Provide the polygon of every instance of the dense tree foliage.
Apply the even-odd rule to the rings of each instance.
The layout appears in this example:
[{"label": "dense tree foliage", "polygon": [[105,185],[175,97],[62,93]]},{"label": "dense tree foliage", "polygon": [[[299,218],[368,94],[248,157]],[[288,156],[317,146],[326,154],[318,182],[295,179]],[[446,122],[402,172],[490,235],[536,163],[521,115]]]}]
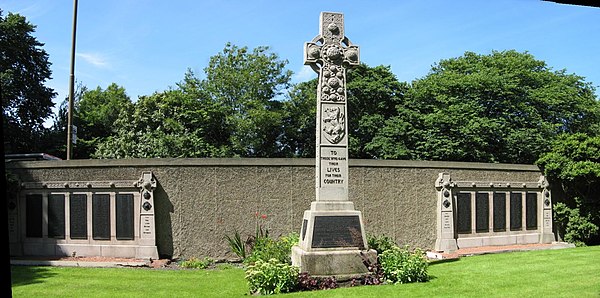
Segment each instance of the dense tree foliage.
[{"label": "dense tree foliage", "polygon": [[208,66],[204,70],[207,78],[201,80],[191,71],[187,72],[183,81],[174,89],[143,97],[136,103],[134,114],[120,118],[115,124],[118,133],[99,146],[95,156],[103,158],[146,157],[216,157],[229,156],[252,157],[271,157],[286,156],[286,147],[282,141],[284,126],[283,102],[277,99],[289,85],[291,72],[284,69],[287,61],[282,60],[267,47],[258,47],[251,51],[244,47],[227,44],[224,50],[211,58]]},{"label": "dense tree foliage", "polygon": [[[370,67],[365,64],[361,64],[347,73],[349,148],[350,158],[377,158],[377,152],[371,150],[371,143],[374,135],[385,125],[385,121],[396,115],[396,106],[402,102],[404,94],[408,88],[408,84],[399,82],[389,67],[383,66]],[[292,148],[293,156],[306,157],[315,157],[316,102],[317,78],[310,81],[297,84],[289,93],[289,99],[284,103],[285,119],[285,144]]]},{"label": "dense tree foliage", "polygon": [[[73,124],[77,130],[77,140],[73,147],[72,158],[79,159],[90,158],[95,151],[97,146],[108,137],[114,134],[114,123],[121,118],[132,112],[133,104],[123,87],[119,86],[115,83],[110,84],[106,89],[102,89],[99,85],[96,89],[91,90],[86,87],[82,83],[78,83],[74,94],[73,105]],[[45,133],[43,141],[46,145],[45,152],[62,158],[66,158],[66,140],[68,105],[68,97],[61,104],[55,117],[53,126]]]},{"label": "dense tree foliage", "polygon": [[52,89],[44,85],[47,80],[51,78],[50,64],[46,51],[42,49],[43,43],[39,42],[33,35],[36,27],[30,23],[22,15],[10,13],[5,17],[0,9],[0,90],[2,101],[3,133],[6,153],[27,153],[39,150],[41,136],[44,130],[43,126],[44,120],[51,116],[51,109],[53,105],[52,98],[56,95]]},{"label": "dense tree foliage", "polygon": [[177,157],[201,157],[227,155],[228,147],[219,148],[215,138],[219,135],[207,129],[215,126],[222,118],[219,111],[206,95],[184,92],[185,88],[178,88],[141,97],[136,103],[132,114],[124,114],[114,123],[115,129],[115,134],[109,137],[98,146],[94,156],[100,158],[154,158]]},{"label": "dense tree foliage", "polygon": [[288,94],[288,99],[283,104],[283,116],[284,136],[282,142],[286,147],[285,149],[289,156],[300,157],[315,157],[316,127],[317,89],[318,79],[312,79],[312,80],[295,85]]},{"label": "dense tree foliage", "polygon": [[[65,97],[58,109],[57,114],[53,116],[54,120],[52,127],[46,129],[42,138],[43,148],[44,148],[43,152],[53,155],[60,158],[66,159],[66,143],[67,139],[68,111],[68,97]],[[74,92],[73,103],[74,104],[73,108],[75,121],[77,121],[77,112],[79,109],[79,103],[84,93],[87,92],[87,87],[80,82],[77,82]],[[72,155],[77,159],[79,155],[77,149]]]},{"label": "dense tree foliage", "polygon": [[365,64],[362,64],[348,72],[347,77],[348,106],[349,144],[349,152],[351,158],[379,158],[379,152],[373,150],[372,143],[373,138],[381,128],[385,126],[385,122],[396,115],[396,106],[401,104],[404,100],[404,96],[408,89],[408,84],[399,82],[396,77],[391,71],[390,67],[382,66],[370,67]]},{"label": "dense tree foliage", "polygon": [[380,158],[393,158],[516,163],[532,163],[544,152],[548,150],[552,141],[561,133],[590,132],[598,130],[600,119],[600,109],[594,94],[594,88],[581,77],[561,71],[553,71],[542,61],[536,60],[531,54],[512,51],[506,51],[483,55],[467,52],[461,57],[439,61],[426,77],[414,81],[406,96],[407,101],[397,107],[398,115],[387,121],[387,125],[378,132],[372,146]]},{"label": "dense tree foliage", "polygon": [[562,193],[564,198],[564,202],[555,202],[554,209],[559,232],[565,241],[581,244],[600,244],[600,235],[599,231],[600,223],[600,136],[590,136],[580,133],[575,134],[562,134],[552,145],[550,151],[544,154],[537,162],[553,185]]},{"label": "dense tree foliage", "polygon": [[78,102],[73,123],[77,126],[77,143],[74,147],[74,158],[89,158],[95,150],[96,146],[105,139],[113,134],[114,124],[121,116],[126,117],[132,112],[133,105],[124,88],[113,83],[103,90],[100,86],[92,90],[85,90],[82,94],[81,98]]},{"label": "dense tree foliage", "polygon": [[220,53],[210,58],[209,64],[204,70],[207,78],[202,82],[202,86],[210,98],[226,108],[226,125],[229,129],[229,139],[233,156],[263,157],[276,157],[282,155],[282,146],[281,141],[283,122],[281,109],[282,103],[277,99],[289,85],[292,72],[285,69],[288,60],[280,60],[278,55],[269,51],[269,47],[261,46],[249,51],[247,47],[239,47],[228,43]]}]

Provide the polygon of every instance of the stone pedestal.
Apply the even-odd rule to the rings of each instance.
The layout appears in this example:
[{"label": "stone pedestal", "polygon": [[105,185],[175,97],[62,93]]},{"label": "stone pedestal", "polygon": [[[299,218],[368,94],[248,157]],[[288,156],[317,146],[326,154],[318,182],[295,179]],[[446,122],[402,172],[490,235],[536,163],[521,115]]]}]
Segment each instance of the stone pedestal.
[{"label": "stone pedestal", "polygon": [[368,273],[366,262],[375,263],[378,254],[373,250],[368,250],[361,212],[354,210],[353,202],[343,201],[318,201],[311,203],[311,209],[304,212],[303,221],[300,238],[300,244],[294,247],[292,253],[292,264],[299,267],[301,272],[308,272],[314,276],[338,276],[359,275]]},{"label": "stone pedestal", "polygon": [[359,250],[344,250],[322,251],[306,251],[295,245],[292,249],[292,264],[300,267],[300,272],[308,272],[313,276],[336,276],[338,280],[359,276],[369,273],[365,264],[364,259],[371,263],[375,263],[377,259],[377,254],[375,250],[369,250],[365,251]]}]

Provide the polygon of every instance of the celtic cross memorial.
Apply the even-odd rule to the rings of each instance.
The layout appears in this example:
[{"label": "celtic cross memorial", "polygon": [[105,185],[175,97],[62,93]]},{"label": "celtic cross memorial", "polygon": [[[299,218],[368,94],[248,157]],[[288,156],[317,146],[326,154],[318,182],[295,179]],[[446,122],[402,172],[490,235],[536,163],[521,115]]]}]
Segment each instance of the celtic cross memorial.
[{"label": "celtic cross memorial", "polygon": [[311,204],[311,209],[304,212],[301,234],[300,244],[294,247],[292,253],[292,263],[300,268],[301,272],[307,272],[316,276],[339,276],[368,273],[363,261],[364,256],[374,261],[377,253],[373,250],[368,250],[361,212],[354,209],[354,203],[348,200],[348,135],[346,77],[346,70],[359,64],[359,47],[351,43],[344,33],[344,19],[341,13],[322,12],[320,19],[320,33],[310,42],[305,43],[304,52],[304,63],[318,73],[316,141],[316,199]]},{"label": "celtic cross memorial", "polygon": [[359,47],[351,44],[344,34],[343,13],[321,13],[320,34],[311,41],[305,44],[304,63],[310,67],[319,74],[319,80],[317,94],[317,105],[316,162],[316,201],[348,201],[347,191],[348,187],[348,136],[346,78],[346,69],[359,65]]}]

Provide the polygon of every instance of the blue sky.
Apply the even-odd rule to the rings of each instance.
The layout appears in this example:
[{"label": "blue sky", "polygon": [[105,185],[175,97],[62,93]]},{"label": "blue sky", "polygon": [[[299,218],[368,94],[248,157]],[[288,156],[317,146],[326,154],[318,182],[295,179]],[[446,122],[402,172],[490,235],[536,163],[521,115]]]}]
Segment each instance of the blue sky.
[{"label": "blue sky", "polygon": [[[563,69],[581,76],[598,88],[600,84],[600,9],[533,0],[394,0],[350,1],[346,0],[296,1],[275,0],[253,1],[248,0],[192,1],[79,0],[75,75],[77,80],[89,88],[106,87],[113,82],[124,87],[132,99],[167,89],[180,81],[188,68],[201,75],[210,57],[222,50],[227,42],[252,48],[266,44],[282,58],[289,61],[288,68],[294,72],[293,82],[300,82],[316,77],[312,70],[303,66],[303,44],[318,35],[320,11],[344,12],[346,36],[355,44],[360,45],[361,61],[371,66],[389,65],[399,80],[408,82],[426,75],[433,64],[440,60],[460,56],[466,51],[487,54],[494,50],[510,50],[527,51],[556,70]],[[37,27],[35,36],[42,42],[52,64],[53,79],[46,84],[59,93],[54,102],[61,102],[68,94],[73,0],[0,0],[0,6],[5,15],[9,12],[20,13]]]}]

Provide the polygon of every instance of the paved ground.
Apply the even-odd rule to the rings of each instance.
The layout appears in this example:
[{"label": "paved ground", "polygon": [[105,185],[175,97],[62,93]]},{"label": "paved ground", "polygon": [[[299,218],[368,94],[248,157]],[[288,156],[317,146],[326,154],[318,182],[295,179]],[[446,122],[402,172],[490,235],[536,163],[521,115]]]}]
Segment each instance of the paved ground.
[{"label": "paved ground", "polygon": [[561,242],[554,242],[550,244],[534,244],[518,245],[496,246],[486,246],[469,248],[465,248],[459,249],[452,253],[446,253],[428,252],[427,254],[430,259],[451,259],[474,255],[479,255],[483,254],[496,253],[510,252],[519,251],[542,250],[549,249],[555,249],[570,248],[575,246],[572,244]]},{"label": "paved ground", "polygon": [[[166,259],[154,260],[150,259],[146,260],[138,259],[99,257],[29,257],[27,258],[11,258],[11,265],[53,266],[95,267],[139,267],[162,268],[170,268],[175,265]],[[574,245],[562,242],[556,242],[549,244],[536,244],[520,245],[498,246],[489,246],[470,248],[464,248],[452,253],[426,252],[429,259],[454,259],[474,255],[520,251],[554,249],[558,249],[574,247]]]},{"label": "paved ground", "polygon": [[150,267],[159,260],[147,260],[123,258],[99,257],[26,257],[22,258],[11,258],[11,264],[14,265],[48,266],[59,266],[82,267]]}]

